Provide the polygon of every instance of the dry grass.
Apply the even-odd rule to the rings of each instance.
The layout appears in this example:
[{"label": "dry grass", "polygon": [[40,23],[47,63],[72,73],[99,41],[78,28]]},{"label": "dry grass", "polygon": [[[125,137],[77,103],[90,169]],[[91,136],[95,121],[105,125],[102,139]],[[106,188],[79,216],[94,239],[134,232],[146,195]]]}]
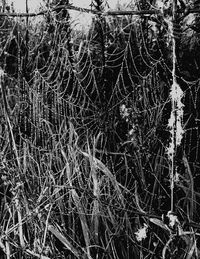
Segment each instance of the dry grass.
[{"label": "dry grass", "polygon": [[[162,179],[159,180],[159,174],[155,175],[155,180],[150,198],[139,193],[136,181],[133,192],[116,180],[115,173],[96,157],[97,151],[95,147],[98,140],[94,139],[81,147],[77,145],[79,137],[71,123],[68,128],[68,145],[62,146],[62,137],[54,143],[54,147],[51,151],[35,150],[29,142],[24,142],[23,148],[18,148],[18,162],[3,160],[1,168],[1,234],[0,245],[2,253],[1,258],[17,258],[21,257],[34,258],[154,258],[169,258],[169,251],[176,251],[183,258],[195,258],[195,254],[199,254],[197,246],[198,233],[191,227],[185,232],[181,223],[177,221],[175,230],[165,225],[163,220],[155,215],[148,214],[155,201],[157,193],[162,187]],[[187,215],[192,219],[194,212],[195,193],[192,186],[184,186],[182,181],[181,187],[186,194],[188,210]],[[147,238],[138,242],[136,232],[143,227],[144,221],[148,227]],[[160,171],[157,166],[164,164],[158,154],[156,161],[156,172]],[[190,178],[189,166],[185,157],[184,161],[186,172]],[[147,205],[143,204],[146,199]]]},{"label": "dry grass", "polygon": [[[100,160],[95,157],[95,147],[87,145],[84,149],[77,146],[78,137],[72,125],[70,125],[69,134],[69,143],[64,147],[58,142],[54,149],[50,153],[39,150],[35,151],[35,156],[32,152],[33,148],[28,143],[24,143],[23,149],[18,150],[19,156],[20,170],[17,163],[9,165],[5,162],[2,179],[2,185],[4,189],[1,205],[2,216],[1,221],[2,230],[1,235],[1,248],[3,249],[5,258],[19,253],[23,256],[28,254],[39,258],[40,254],[44,258],[61,258],[69,253],[78,258],[94,258],[95,254],[99,253],[104,254],[108,257],[113,258],[113,254],[118,254],[118,249],[115,238],[120,243],[119,236],[123,236],[123,239],[127,238],[130,243],[135,239],[127,213],[124,195],[128,190],[119,183],[117,181],[113,173]],[[9,189],[9,198],[5,188]],[[125,233],[129,233],[130,237]]]},{"label": "dry grass", "polygon": [[[81,33],[82,40],[73,32],[73,44],[69,41],[71,32],[65,23],[52,23],[55,34],[46,32],[45,24],[40,36],[30,43],[32,53],[29,57],[30,81],[24,79],[20,73],[22,64],[18,64],[18,77],[1,74],[0,105],[0,259],[22,258],[33,258],[50,259],[54,258],[117,259],[199,258],[199,232],[198,213],[200,193],[196,187],[192,167],[186,154],[177,159],[178,169],[176,176],[174,197],[176,214],[170,213],[170,189],[169,162],[166,152],[168,137],[166,130],[166,122],[168,103],[169,73],[161,60],[159,42],[146,42],[146,31],[141,30],[142,26],[132,22],[129,18],[112,20],[105,26],[105,20],[96,22],[86,36]],[[154,43],[158,50],[154,57],[154,50],[147,47]],[[108,44],[105,52],[104,43]],[[158,133],[160,127],[161,137]]]}]

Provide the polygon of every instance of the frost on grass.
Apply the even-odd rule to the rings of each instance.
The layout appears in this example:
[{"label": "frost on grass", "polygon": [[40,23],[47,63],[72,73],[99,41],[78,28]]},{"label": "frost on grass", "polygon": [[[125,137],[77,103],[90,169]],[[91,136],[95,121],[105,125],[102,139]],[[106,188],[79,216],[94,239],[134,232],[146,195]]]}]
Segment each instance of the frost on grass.
[{"label": "frost on grass", "polygon": [[173,228],[177,225],[180,225],[180,223],[176,215],[174,214],[170,211],[168,211],[167,216],[169,219],[169,225],[172,229]]},{"label": "frost on grass", "polygon": [[137,230],[139,231],[135,232],[135,233],[137,241],[141,241],[147,237],[147,232],[148,228],[147,224],[144,223],[144,226],[141,228]]},{"label": "frost on grass", "polygon": [[120,114],[124,120],[125,118],[128,123],[128,118],[130,115],[130,109],[127,108],[125,104],[122,104],[120,107]]},{"label": "frost on grass", "polygon": [[170,97],[172,101],[175,105],[174,109],[172,109],[171,115],[168,122],[168,126],[170,130],[171,136],[171,138],[169,146],[167,152],[170,159],[171,161],[175,151],[175,148],[181,144],[181,142],[184,132],[182,125],[183,117],[183,109],[184,105],[181,101],[181,100],[183,96],[183,92],[180,87],[177,83],[173,83],[170,94]]}]

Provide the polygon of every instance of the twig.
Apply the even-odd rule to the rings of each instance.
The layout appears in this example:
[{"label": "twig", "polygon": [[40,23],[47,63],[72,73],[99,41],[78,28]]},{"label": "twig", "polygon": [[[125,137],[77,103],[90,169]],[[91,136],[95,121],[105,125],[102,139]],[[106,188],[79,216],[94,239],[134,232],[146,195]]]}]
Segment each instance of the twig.
[{"label": "twig", "polygon": [[[8,13],[2,12],[0,12],[0,18],[1,16],[6,17],[34,17],[47,14],[50,11],[57,11],[63,9],[67,10],[71,10],[81,12],[94,14],[107,16],[126,15],[141,15],[139,16],[148,15],[152,15],[163,14],[161,11],[157,10],[142,10],[134,11],[136,10],[120,11],[110,11],[104,12],[96,11],[91,9],[78,7],[77,6],[69,5],[62,5],[58,6],[49,10],[41,11],[37,13],[20,13],[12,12],[14,13],[6,12]],[[192,9],[187,12],[187,15],[191,13],[200,13],[200,9],[198,8],[196,9]],[[183,13],[185,12],[181,10],[177,10],[177,13]]]},{"label": "twig", "polygon": [[174,188],[175,176],[177,172],[177,166],[175,162],[175,158],[177,150],[177,148],[181,143],[182,137],[184,133],[183,126],[182,128],[183,112],[183,108],[184,104],[181,101],[182,95],[183,97],[183,92],[181,88],[177,82],[177,46],[176,41],[174,24],[176,24],[177,20],[177,0],[172,0],[172,11],[173,9],[172,18],[172,54],[173,58],[172,63],[173,68],[172,69],[172,84],[170,93],[172,109],[171,111],[171,115],[169,119],[169,123],[168,125],[170,128],[171,137],[168,152],[168,154],[170,162],[170,166],[171,200],[171,212],[175,211],[174,210]]},{"label": "twig", "polygon": [[[175,122],[172,129],[172,138],[171,138],[173,150],[171,151],[173,152],[171,162],[171,171],[170,175],[171,181],[171,212],[175,211],[174,210],[174,184],[175,166],[174,162],[175,158],[176,142],[176,119],[177,121],[176,114],[176,99],[175,101],[172,95],[172,113],[174,113],[175,118]],[[172,37],[172,50],[173,62],[172,77],[173,83],[172,87],[177,84],[176,75],[176,40],[174,36],[173,36]],[[177,0],[172,0],[173,16],[172,18],[174,23],[176,20],[177,2]],[[172,29],[173,31],[173,35],[174,35],[174,26]]]}]

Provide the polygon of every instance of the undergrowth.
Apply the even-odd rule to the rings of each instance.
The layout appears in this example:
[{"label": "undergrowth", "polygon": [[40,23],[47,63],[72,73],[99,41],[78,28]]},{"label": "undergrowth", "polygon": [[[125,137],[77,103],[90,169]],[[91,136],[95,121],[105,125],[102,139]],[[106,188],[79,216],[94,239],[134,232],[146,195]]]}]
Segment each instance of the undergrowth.
[{"label": "undergrowth", "polygon": [[[132,180],[132,186],[130,186],[130,172],[124,170],[126,181],[118,177],[119,172],[115,172],[100,160],[96,146],[101,137],[89,140],[81,146],[78,145],[79,137],[71,122],[67,130],[54,142],[51,151],[35,147],[28,141],[23,141],[23,148],[17,150],[18,155],[17,159],[13,154],[6,154],[6,159],[1,160],[1,238],[0,242],[1,252],[1,258],[161,258],[163,253],[167,254],[162,258],[185,258],[186,254],[198,254],[197,243],[198,239],[197,226],[188,224],[185,220],[189,215],[190,219],[194,218],[196,204],[195,197],[200,195],[194,191],[192,186],[185,183],[185,178],[179,182],[179,191],[184,192],[184,196],[177,205],[177,211],[180,221],[176,220],[176,227],[170,227],[166,220],[167,217],[161,217],[161,207],[166,207],[166,199],[170,198],[168,193],[163,184],[163,180],[159,175],[164,169],[159,168],[165,163],[158,152],[155,163],[154,182],[151,189],[144,185],[145,191],[140,191],[136,180]],[[189,171],[188,159],[184,158],[185,165]],[[164,188],[165,198],[158,197]],[[182,211],[183,207],[188,207],[187,211]]]},{"label": "undergrowth", "polygon": [[[185,104],[183,118],[185,132],[180,146],[176,151],[175,157],[176,169],[174,177],[174,212],[170,211],[171,207],[170,164],[166,151],[169,144],[170,132],[167,126],[171,111],[170,94],[172,68],[168,26],[161,16],[134,18],[125,16],[112,18],[96,15],[88,32],[73,31],[68,12],[57,7],[56,11],[46,13],[45,18],[36,27],[24,26],[20,20],[0,20],[2,28],[6,26],[5,37],[7,41],[1,40],[0,101],[0,258],[36,258],[131,259],[136,258],[153,259],[184,258],[188,259],[199,258],[199,221],[198,217],[200,196],[200,189],[198,183],[200,166],[198,161],[199,145],[192,140],[198,133],[199,78],[198,73],[199,61],[195,59],[193,51],[186,45],[179,46],[178,60],[180,68],[177,78],[184,94],[183,103]],[[194,45],[194,40],[186,35],[176,35],[180,41],[185,38]],[[151,7],[142,1],[137,7],[145,10]],[[101,10],[102,1],[95,1],[95,8]],[[184,56],[190,56],[188,69],[184,60]],[[128,4],[126,8],[137,8]],[[196,50],[200,49],[196,39]],[[190,68],[195,65],[195,72]],[[11,31],[9,37],[6,31]],[[199,38],[196,34],[191,37]]]}]

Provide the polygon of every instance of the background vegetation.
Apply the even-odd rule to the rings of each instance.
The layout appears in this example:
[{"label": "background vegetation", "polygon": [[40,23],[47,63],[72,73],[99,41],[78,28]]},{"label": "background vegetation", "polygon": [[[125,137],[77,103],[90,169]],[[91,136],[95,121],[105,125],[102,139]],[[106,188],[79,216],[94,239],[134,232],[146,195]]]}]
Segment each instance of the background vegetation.
[{"label": "background vegetation", "polygon": [[[68,1],[55,1],[45,4],[48,10],[38,22],[33,24],[33,18],[20,18],[0,17],[0,78],[0,119],[0,258],[7,258],[127,258],[199,258],[199,199],[200,195],[199,176],[200,169],[199,158],[199,99],[199,75],[200,69],[199,14],[189,14],[190,10],[198,9],[198,3],[178,1],[177,19],[173,26],[173,33],[170,29],[172,12],[170,1],[145,1],[141,0],[124,6],[117,5],[119,10],[158,10],[160,14],[138,16],[124,15],[113,16],[95,15],[88,31],[73,29],[73,23],[67,10],[59,5],[69,5]],[[176,38],[177,50],[177,81],[183,91],[184,114],[183,121],[184,134],[181,146],[177,148],[175,162],[176,166],[174,199],[175,209],[171,214],[170,163],[166,151],[169,145],[170,137],[168,122],[171,111],[170,88],[172,84],[172,37]],[[95,0],[91,2],[93,10],[102,11],[106,8],[106,2]],[[4,2],[3,11],[9,13],[13,9]]]}]

